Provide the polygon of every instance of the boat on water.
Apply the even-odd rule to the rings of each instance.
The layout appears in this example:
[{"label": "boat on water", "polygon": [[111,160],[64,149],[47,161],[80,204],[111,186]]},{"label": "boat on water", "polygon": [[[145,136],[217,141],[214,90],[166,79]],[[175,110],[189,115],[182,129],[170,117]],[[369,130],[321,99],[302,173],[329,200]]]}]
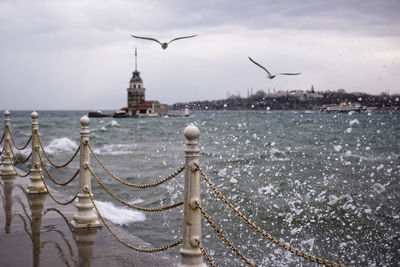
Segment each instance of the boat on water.
[{"label": "boat on water", "polygon": [[189,109],[188,105],[186,103],[184,111],[184,117],[186,117],[190,116]]},{"label": "boat on water", "polygon": [[128,111],[122,109],[120,110],[115,111],[114,115],[113,113],[113,118],[125,118],[132,117],[131,113],[130,115]]},{"label": "boat on water", "polygon": [[370,111],[374,109],[375,108],[371,107],[364,106],[358,103],[352,104],[354,103],[349,103],[346,98],[346,101],[337,105],[323,105],[320,109],[321,112],[365,112]]},{"label": "boat on water", "polygon": [[88,112],[88,117],[108,117],[111,115],[105,114],[100,110],[90,110],[92,111]]}]

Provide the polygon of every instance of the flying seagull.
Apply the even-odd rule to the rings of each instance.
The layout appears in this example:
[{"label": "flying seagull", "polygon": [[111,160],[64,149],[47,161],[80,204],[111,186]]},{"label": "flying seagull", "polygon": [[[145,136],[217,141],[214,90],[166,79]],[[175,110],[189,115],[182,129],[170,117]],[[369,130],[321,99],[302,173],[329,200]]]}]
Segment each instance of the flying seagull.
[{"label": "flying seagull", "polygon": [[162,43],[158,40],[154,38],[147,37],[143,37],[132,35],[131,36],[135,38],[144,39],[154,41],[160,44],[163,49],[166,49],[171,42],[181,39],[191,38],[197,36],[197,33],[196,35],[186,36],[176,38],[171,40],[172,41]]},{"label": "flying seagull", "polygon": [[278,75],[298,75],[302,73],[278,73],[273,75],[264,67],[249,57],[250,61],[252,62],[267,72],[268,76],[269,79],[273,79],[274,78]]}]

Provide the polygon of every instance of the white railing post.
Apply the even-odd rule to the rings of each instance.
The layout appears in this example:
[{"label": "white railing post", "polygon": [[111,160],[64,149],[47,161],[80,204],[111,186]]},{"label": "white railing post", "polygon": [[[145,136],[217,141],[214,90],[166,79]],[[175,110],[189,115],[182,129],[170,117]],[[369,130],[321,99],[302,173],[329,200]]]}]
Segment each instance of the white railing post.
[{"label": "white railing post", "polygon": [[37,112],[33,111],[31,114],[32,122],[32,156],[31,163],[30,184],[28,187],[27,192],[30,194],[34,194],[47,193],[47,190],[42,180],[41,175],[41,164],[39,155],[40,151],[38,136],[38,128],[39,130],[38,118],[39,116]]},{"label": "white railing post", "polygon": [[4,141],[3,146],[4,148],[2,156],[2,167],[0,175],[4,178],[11,176],[16,176],[16,173],[12,165],[13,164],[11,160],[12,156],[11,152],[11,148],[10,141],[11,143],[10,134],[10,129],[9,131],[10,125],[10,112],[5,110],[4,115],[5,116],[4,123]]},{"label": "white railing post", "polygon": [[181,258],[181,263],[177,266],[182,267],[203,267],[207,266],[203,262],[203,256],[199,246],[201,243],[201,214],[197,206],[200,202],[200,187],[199,164],[199,155],[200,151],[198,145],[197,139],[199,136],[199,130],[195,125],[191,124],[185,128],[184,135],[187,140],[187,144],[185,150],[185,169],[184,192],[184,207],[183,230],[183,243],[180,250]]},{"label": "white railing post", "polygon": [[90,132],[88,126],[90,121],[87,116],[83,116],[80,120],[80,123],[82,127],[80,132],[81,138],[80,147],[80,183],[78,197],[78,203],[76,203],[77,213],[75,213],[71,222],[72,226],[76,228],[83,228],[100,227],[101,225],[98,220],[98,216],[94,213],[93,208],[94,207],[91,201],[89,194],[91,191],[91,179],[89,169],[90,165],[90,161],[89,140]]}]

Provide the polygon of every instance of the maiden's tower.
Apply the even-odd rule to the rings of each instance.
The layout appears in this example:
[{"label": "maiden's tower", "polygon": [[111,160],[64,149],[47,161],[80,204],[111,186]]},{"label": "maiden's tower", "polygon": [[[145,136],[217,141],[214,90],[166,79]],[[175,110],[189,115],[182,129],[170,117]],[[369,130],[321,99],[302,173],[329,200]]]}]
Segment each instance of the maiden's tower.
[{"label": "maiden's tower", "polygon": [[153,100],[145,100],[145,92],[146,90],[143,86],[143,81],[137,68],[137,50],[135,47],[135,70],[132,74],[129,85],[129,88],[127,88],[127,101],[128,107],[122,108],[131,116],[139,116],[143,117],[148,116],[148,117],[163,116],[168,115],[168,104],[161,104],[157,101]]}]

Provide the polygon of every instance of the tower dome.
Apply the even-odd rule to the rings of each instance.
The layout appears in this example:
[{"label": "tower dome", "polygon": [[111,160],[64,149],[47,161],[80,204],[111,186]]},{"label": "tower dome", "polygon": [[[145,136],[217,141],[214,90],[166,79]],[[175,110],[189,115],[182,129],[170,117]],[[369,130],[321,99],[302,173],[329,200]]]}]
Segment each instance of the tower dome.
[{"label": "tower dome", "polygon": [[131,79],[130,82],[130,89],[143,88],[143,81],[141,77],[140,76],[140,72],[136,70],[135,71],[131,73],[133,74]]},{"label": "tower dome", "polygon": [[136,69],[132,74],[133,74],[132,79],[131,77],[130,83],[143,83],[142,78],[140,76],[140,71],[139,73]]}]

